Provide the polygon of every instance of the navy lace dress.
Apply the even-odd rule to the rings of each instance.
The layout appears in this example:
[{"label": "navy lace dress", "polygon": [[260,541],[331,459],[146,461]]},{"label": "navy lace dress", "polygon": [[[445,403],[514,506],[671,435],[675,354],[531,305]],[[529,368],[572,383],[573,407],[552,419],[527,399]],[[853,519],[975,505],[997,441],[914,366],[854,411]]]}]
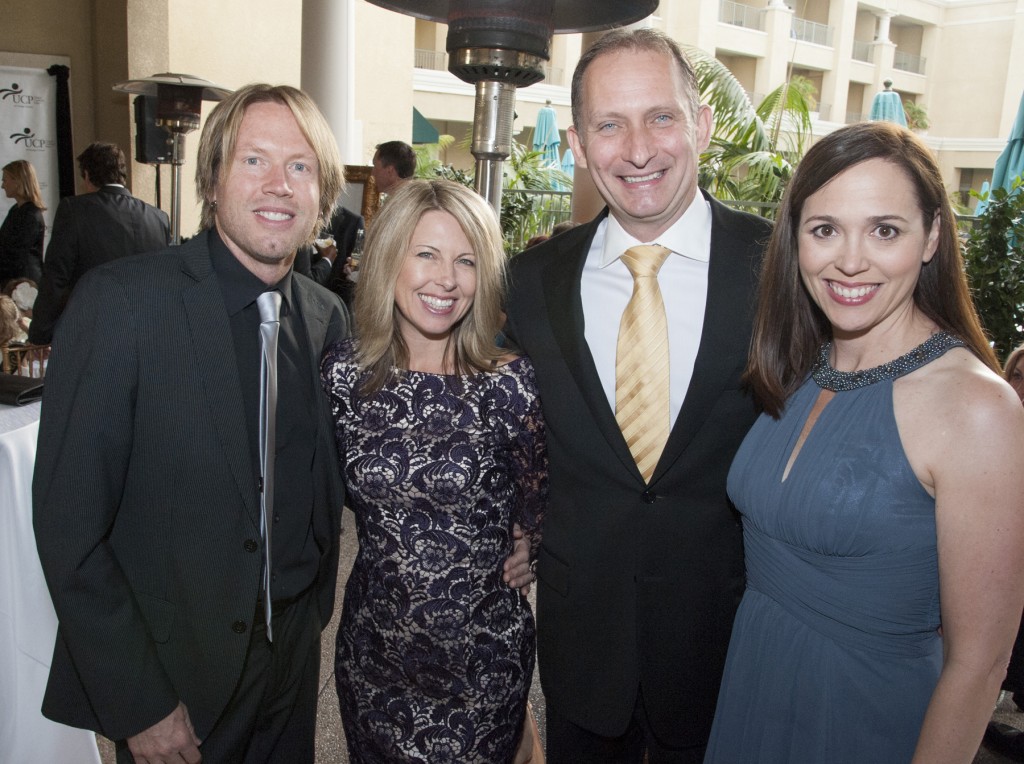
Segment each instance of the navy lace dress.
[{"label": "navy lace dress", "polygon": [[353,339],[331,345],[322,362],[322,381],[330,397],[347,490],[347,503],[356,515],[359,551],[347,584],[337,641],[335,674],[344,729],[352,762],[511,762],[520,738],[534,662],[535,627],[527,599],[502,582],[502,565],[512,550],[512,524],[518,521],[537,549],[547,486],[545,433],[532,365],[526,357],[473,377],[406,372],[370,397],[361,397]]}]

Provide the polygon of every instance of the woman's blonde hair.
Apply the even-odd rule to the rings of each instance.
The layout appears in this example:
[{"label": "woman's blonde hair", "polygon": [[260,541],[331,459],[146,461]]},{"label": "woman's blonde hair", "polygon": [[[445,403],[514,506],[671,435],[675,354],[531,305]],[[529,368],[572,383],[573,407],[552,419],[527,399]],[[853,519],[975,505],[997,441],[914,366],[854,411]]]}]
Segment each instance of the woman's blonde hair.
[{"label": "woman's blonde hair", "polygon": [[407,368],[409,357],[408,349],[401,335],[398,310],[395,304],[395,286],[407,256],[413,233],[425,212],[442,211],[454,217],[469,241],[476,258],[476,294],[467,314],[452,328],[445,355],[453,374],[468,375],[489,369],[503,353],[495,341],[503,322],[502,305],[505,281],[505,257],[501,232],[494,211],[481,196],[456,183],[442,180],[414,180],[405,183],[387,201],[369,227],[364,255],[361,260],[354,309],[359,365],[367,372],[360,392],[365,395],[379,391],[397,369]]},{"label": "woman's blonde hair", "polygon": [[21,329],[18,323],[21,314],[16,304],[12,298],[5,295],[0,295],[0,346],[6,345],[21,333]]},{"label": "woman's blonde hair", "polygon": [[1003,378],[1009,381],[1016,365],[1018,361],[1024,353],[1024,343],[1013,350],[1008,356],[1003,367]]},{"label": "woman's blonde hair", "polygon": [[8,173],[14,182],[13,192],[18,197],[24,198],[40,210],[46,210],[36,173],[32,164],[26,160],[15,160],[2,167],[2,172]]}]

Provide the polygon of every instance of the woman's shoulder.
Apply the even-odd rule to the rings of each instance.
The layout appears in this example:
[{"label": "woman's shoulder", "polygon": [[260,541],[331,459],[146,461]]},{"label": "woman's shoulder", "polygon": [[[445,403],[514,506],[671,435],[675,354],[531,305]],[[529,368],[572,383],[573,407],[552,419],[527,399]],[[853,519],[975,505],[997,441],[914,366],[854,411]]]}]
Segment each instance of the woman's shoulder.
[{"label": "woman's shoulder", "polygon": [[323,366],[339,366],[356,365],[356,357],[358,349],[356,338],[351,337],[339,340],[333,342],[326,347],[323,353]]},{"label": "woman's shoulder", "polygon": [[534,366],[529,357],[524,355],[509,354],[497,360],[494,373],[502,377],[512,378],[524,395],[531,399],[539,396]]},{"label": "woman's shoulder", "polygon": [[997,452],[1017,448],[1024,430],[1024,408],[1010,385],[966,348],[958,346],[903,380],[894,390],[894,408],[907,453],[913,463],[930,465],[933,469],[949,459],[984,461]]},{"label": "woman's shoulder", "polygon": [[518,376],[527,374],[532,376],[534,372],[534,368],[532,363],[528,356],[513,353],[509,353],[495,360],[494,367],[496,371]]},{"label": "woman's shoulder", "polygon": [[906,378],[907,398],[916,401],[928,410],[954,416],[961,413],[973,416],[999,415],[1022,408],[1019,399],[1008,384],[966,347],[955,347]]}]

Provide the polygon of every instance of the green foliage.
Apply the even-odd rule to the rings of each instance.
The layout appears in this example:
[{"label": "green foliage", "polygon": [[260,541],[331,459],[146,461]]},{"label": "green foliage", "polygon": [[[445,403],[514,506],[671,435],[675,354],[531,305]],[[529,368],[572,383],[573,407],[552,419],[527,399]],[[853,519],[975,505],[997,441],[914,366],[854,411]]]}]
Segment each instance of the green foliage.
[{"label": "green foliage", "polygon": [[452,145],[456,141],[452,135],[440,135],[437,143],[415,145],[413,148],[417,158],[417,164],[414,177],[421,178],[431,178],[436,177],[436,170],[443,165],[440,159],[440,153]]},{"label": "green foliage", "polygon": [[557,166],[546,163],[542,151],[535,150],[513,141],[511,155],[503,166],[503,188],[508,189],[553,190],[572,190],[572,179]]},{"label": "green foliage", "polygon": [[687,48],[687,54],[694,66],[701,100],[711,106],[715,115],[715,123],[710,145],[701,155],[698,184],[720,199],[760,202],[778,202],[811,137],[810,113],[814,104],[814,86],[806,78],[795,76],[773,91],[755,108],[743,88],[726,66],[712,56],[696,48]]},{"label": "green foliage", "polygon": [[927,130],[930,126],[930,121],[926,108],[913,101],[908,99],[903,102],[904,112],[907,120],[908,128],[912,130]]},{"label": "green foliage", "polygon": [[[512,253],[519,251],[526,240],[539,233],[546,233],[556,223],[569,218],[571,195],[555,193],[522,193],[533,192],[572,191],[572,178],[559,169],[544,162],[543,153],[513,142],[511,155],[503,165],[503,190],[501,206],[501,226],[507,252]],[[438,177],[460,183],[470,188],[474,188],[474,174],[438,162],[418,164],[417,177]]]},{"label": "green foliage", "polygon": [[995,188],[987,195],[988,205],[984,213],[977,218],[965,241],[965,255],[968,277],[976,305],[984,325],[994,343],[997,355],[1002,358],[1024,341],[1024,185],[1018,176],[1010,193],[1002,188]]}]

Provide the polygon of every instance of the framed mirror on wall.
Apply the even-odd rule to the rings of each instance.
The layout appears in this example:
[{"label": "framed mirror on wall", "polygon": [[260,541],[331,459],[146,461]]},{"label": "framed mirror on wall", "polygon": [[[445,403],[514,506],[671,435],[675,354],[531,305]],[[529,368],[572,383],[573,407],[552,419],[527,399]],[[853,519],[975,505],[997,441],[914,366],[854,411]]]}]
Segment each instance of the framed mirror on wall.
[{"label": "framed mirror on wall", "polygon": [[359,211],[367,228],[378,209],[380,196],[371,173],[371,166],[346,166],[345,171],[346,188],[341,198],[341,205],[352,211]]}]

